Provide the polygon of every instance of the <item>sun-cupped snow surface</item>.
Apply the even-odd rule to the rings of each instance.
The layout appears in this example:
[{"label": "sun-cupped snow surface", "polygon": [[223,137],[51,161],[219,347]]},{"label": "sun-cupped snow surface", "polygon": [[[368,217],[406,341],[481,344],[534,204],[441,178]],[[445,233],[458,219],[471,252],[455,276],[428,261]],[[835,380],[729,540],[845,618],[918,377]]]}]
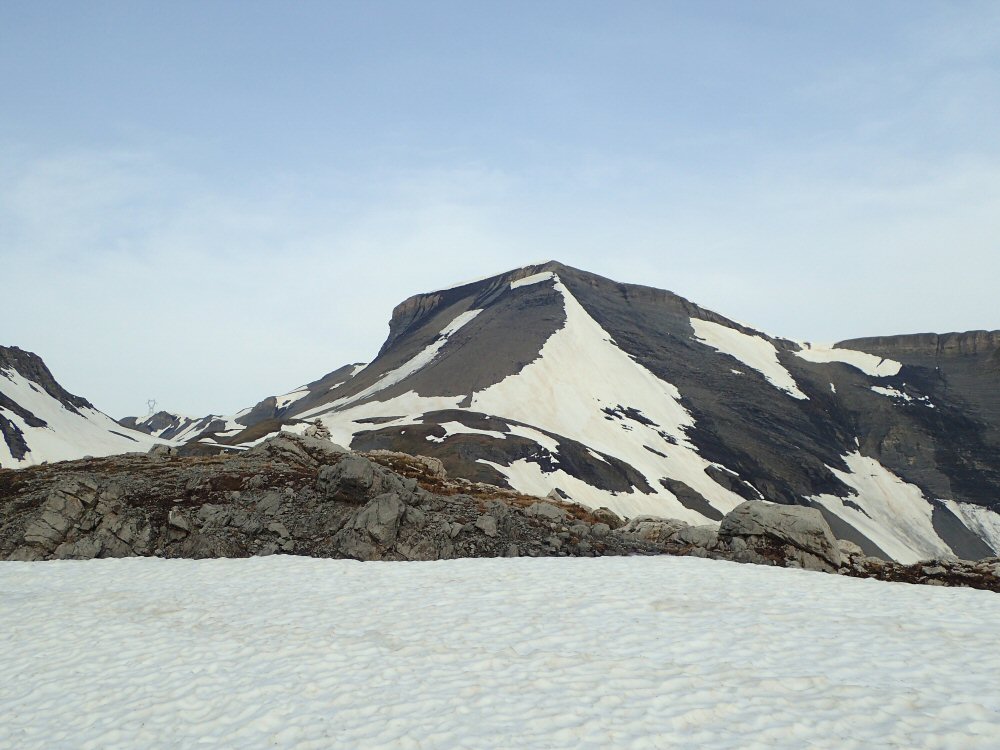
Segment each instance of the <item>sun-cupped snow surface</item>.
[{"label": "sun-cupped snow surface", "polygon": [[[686,507],[658,483],[660,478],[669,477],[685,482],[724,514],[743,499],[713,481],[704,471],[711,463],[701,457],[687,439],[686,430],[694,426],[694,419],[681,404],[677,387],[656,377],[617,346],[611,337],[586,311],[556,275],[552,285],[563,296],[566,321],[544,344],[537,358],[516,374],[473,395],[469,409],[533,425],[552,434],[568,436],[603,455],[617,457],[641,472],[653,492],[609,492],[580,481],[561,471],[546,473],[535,463],[521,458],[509,467],[494,465],[518,491],[544,494],[558,486],[574,500],[593,507],[604,505],[624,515],[652,514],[670,516],[700,524],[709,519]],[[579,377],[580,362],[586,362],[587,378]],[[630,419],[628,409],[640,412],[643,420]],[[644,445],[655,449],[663,456],[646,449]]]},{"label": "sun-cupped snow surface", "polygon": [[795,352],[796,356],[808,361],[818,363],[826,363],[835,362],[847,364],[873,377],[884,377],[897,375],[902,367],[901,363],[894,360],[882,358],[865,352],[832,346],[803,343],[801,350]]},{"label": "sun-cupped snow surface", "polygon": [[777,350],[771,342],[759,336],[750,335],[724,325],[696,318],[690,318],[690,322],[694,330],[696,339],[719,352],[730,356],[762,374],[771,385],[798,399],[808,399],[808,396],[799,389],[793,377],[780,362],[777,355]]},{"label": "sun-cupped snow surface", "polygon": [[136,451],[146,452],[152,445],[168,442],[122,426],[105,414],[95,409],[80,407],[75,414],[40,387],[14,370],[4,370],[0,379],[0,392],[20,406],[47,423],[47,427],[32,427],[16,413],[0,407],[0,413],[20,429],[29,448],[28,453],[20,460],[14,458],[4,440],[0,437],[0,468],[15,468],[57,461],[78,459],[84,456],[103,456]]},{"label": "sun-cupped snow surface", "polygon": [[876,459],[853,452],[842,457],[850,470],[846,472],[833,467],[828,467],[839,479],[857,492],[857,496],[843,499],[833,495],[822,495],[811,498],[856,528],[895,560],[908,564],[924,559],[953,556],[953,552],[933,528],[932,517],[933,507],[917,486],[908,483],[880,464]]},{"label": "sun-cupped snow surface", "polygon": [[698,748],[702,750],[900,749],[995,750],[1000,732],[1000,654],[1000,596],[989,592],[883,583],[801,571],[676,557],[573,559],[474,559],[421,563],[375,563],[276,556],[235,560],[166,560],[147,558],[0,564],[0,667],[0,746],[26,750],[196,747],[499,749]]}]

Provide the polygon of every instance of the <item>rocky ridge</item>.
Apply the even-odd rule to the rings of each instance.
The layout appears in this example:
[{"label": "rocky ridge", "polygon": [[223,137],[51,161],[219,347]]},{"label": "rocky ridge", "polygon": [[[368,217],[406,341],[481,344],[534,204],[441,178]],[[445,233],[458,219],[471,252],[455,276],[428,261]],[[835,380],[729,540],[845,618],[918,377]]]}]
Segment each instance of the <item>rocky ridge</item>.
[{"label": "rocky ridge", "polygon": [[680,520],[641,516],[627,520],[604,508],[589,509],[552,497],[543,499],[482,483],[449,477],[438,459],[387,451],[355,453],[317,437],[282,434],[240,454],[184,457],[161,445],[150,452],[60,463],[14,471],[0,470],[0,560],[89,559],[99,557],[156,556],[172,558],[243,557],[278,553],[364,560],[430,560],[463,557],[673,554],[806,569],[893,581],[964,586],[1000,591],[1000,558],[972,562],[949,558],[904,565],[866,556],[856,544],[837,539],[821,513],[812,508],[747,501],[724,516],[720,524],[692,525]]}]

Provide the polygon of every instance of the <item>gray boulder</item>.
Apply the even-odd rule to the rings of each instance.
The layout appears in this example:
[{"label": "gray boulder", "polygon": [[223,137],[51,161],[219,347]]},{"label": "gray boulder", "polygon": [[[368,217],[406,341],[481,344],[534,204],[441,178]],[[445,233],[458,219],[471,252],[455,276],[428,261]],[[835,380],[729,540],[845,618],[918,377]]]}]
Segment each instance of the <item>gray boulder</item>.
[{"label": "gray boulder", "polygon": [[480,529],[487,537],[495,537],[498,532],[498,526],[496,516],[485,514],[478,517],[475,523],[476,528]]},{"label": "gray boulder", "polygon": [[539,501],[525,508],[524,512],[526,515],[538,517],[559,522],[567,520],[569,516],[568,512],[562,508],[547,502]]},{"label": "gray boulder", "polygon": [[617,514],[606,507],[602,506],[591,511],[590,514],[596,522],[605,524],[612,530],[617,529],[624,525],[625,521]]},{"label": "gray boulder", "polygon": [[798,506],[775,505],[757,501],[747,501],[736,507],[722,519],[718,534],[723,541],[742,537],[750,549],[759,553],[769,552],[785,556],[785,563],[807,568],[833,572],[841,567],[842,555],[830,526],[817,509]]},{"label": "gray boulder", "polygon": [[715,524],[705,524],[707,525],[689,526],[680,529],[670,536],[669,541],[676,542],[681,544],[694,546],[706,549],[713,549],[718,546],[719,538],[719,527]]},{"label": "gray boulder", "polygon": [[396,539],[406,511],[406,506],[398,494],[389,492],[382,494],[372,499],[353,516],[335,538],[350,552],[367,552],[371,549],[390,546]]},{"label": "gray boulder", "polygon": [[616,533],[633,535],[644,541],[654,543],[664,543],[673,535],[680,530],[690,526],[685,521],[645,515],[636,517],[618,529]]},{"label": "gray boulder", "polygon": [[346,454],[335,464],[322,466],[319,471],[316,486],[318,491],[331,500],[357,500],[365,497],[375,488],[376,478],[376,467],[370,460],[355,454]]}]

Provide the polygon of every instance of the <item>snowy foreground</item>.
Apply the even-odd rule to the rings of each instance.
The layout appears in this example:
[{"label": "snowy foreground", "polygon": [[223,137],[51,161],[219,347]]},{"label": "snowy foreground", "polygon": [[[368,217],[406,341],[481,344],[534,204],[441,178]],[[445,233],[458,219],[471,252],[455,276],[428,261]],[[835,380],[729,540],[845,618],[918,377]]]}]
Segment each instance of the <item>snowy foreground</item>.
[{"label": "snowy foreground", "polygon": [[427,563],[376,563],[274,557],[199,561],[148,559],[0,564],[0,748],[194,747],[411,748],[997,748],[1000,744],[1000,595],[981,591],[904,585],[689,558],[480,559]]}]

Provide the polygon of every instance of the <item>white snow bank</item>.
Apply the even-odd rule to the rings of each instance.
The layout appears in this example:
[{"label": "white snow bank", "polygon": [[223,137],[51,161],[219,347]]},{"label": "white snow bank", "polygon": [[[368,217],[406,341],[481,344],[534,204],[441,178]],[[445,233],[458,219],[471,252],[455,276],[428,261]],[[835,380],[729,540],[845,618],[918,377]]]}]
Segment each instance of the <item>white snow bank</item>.
[{"label": "white snow bank", "polygon": [[792,570],[683,558],[525,559],[462,560],[428,563],[363,563],[290,557],[233,560],[125,559],[0,565],[0,664],[0,746],[25,750],[54,748],[187,748],[205,745],[246,748],[698,748],[706,750],[925,748],[995,750],[1000,730],[1000,688],[997,684],[1000,595],[980,591],[880,583]]},{"label": "white snow bank", "polygon": [[483,435],[497,439],[506,439],[507,434],[503,432],[490,430],[486,430],[469,427],[457,421],[450,421],[437,424],[445,431],[444,436],[438,437],[431,435],[427,436],[427,441],[443,443],[449,437],[456,434],[466,434]]},{"label": "white snow bank", "polygon": [[884,377],[897,375],[902,367],[901,363],[894,360],[882,358],[865,352],[831,346],[802,343],[803,349],[794,353],[799,357],[808,361],[818,363],[838,362],[850,365],[870,376],[877,377]]},{"label": "white snow bank", "polygon": [[919,403],[930,408],[935,408],[934,404],[930,402],[930,398],[926,396],[913,397],[906,393],[897,389],[890,387],[873,386],[869,389],[878,394],[903,403]]},{"label": "white snow bank", "polygon": [[809,399],[798,387],[792,376],[778,360],[777,351],[773,344],[762,337],[749,335],[727,326],[697,318],[690,318],[696,339],[721,353],[731,356],[762,374],[769,383],[797,399]]}]

